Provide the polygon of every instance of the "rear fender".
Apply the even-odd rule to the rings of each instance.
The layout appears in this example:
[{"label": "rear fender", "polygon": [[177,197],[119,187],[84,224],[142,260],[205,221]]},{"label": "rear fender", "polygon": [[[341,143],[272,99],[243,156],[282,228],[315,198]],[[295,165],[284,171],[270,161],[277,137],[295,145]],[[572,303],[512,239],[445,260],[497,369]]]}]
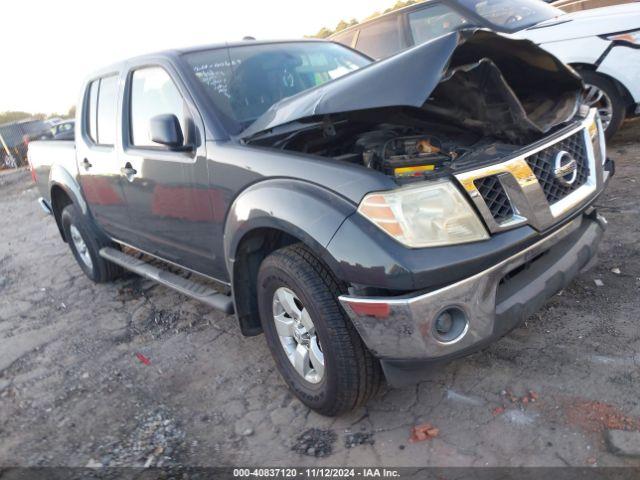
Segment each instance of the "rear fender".
[{"label": "rear fender", "polygon": [[61,216],[63,205],[60,205],[56,195],[53,195],[54,189],[60,188],[75,206],[76,205],[84,215],[88,215],[88,210],[87,205],[84,199],[79,185],[75,178],[65,169],[58,165],[53,165],[50,172],[48,186],[48,190],[50,197],[50,201],[51,209],[60,233],[63,240],[66,241],[63,229],[61,223]]},{"label": "rear fender", "polygon": [[[50,193],[55,185],[63,189],[76,206],[79,207],[84,215],[88,215],[88,210],[87,205],[83,197],[80,186],[76,179],[66,169],[59,165],[52,165],[49,178],[49,191]],[[53,204],[52,206],[55,211],[55,207]]]}]

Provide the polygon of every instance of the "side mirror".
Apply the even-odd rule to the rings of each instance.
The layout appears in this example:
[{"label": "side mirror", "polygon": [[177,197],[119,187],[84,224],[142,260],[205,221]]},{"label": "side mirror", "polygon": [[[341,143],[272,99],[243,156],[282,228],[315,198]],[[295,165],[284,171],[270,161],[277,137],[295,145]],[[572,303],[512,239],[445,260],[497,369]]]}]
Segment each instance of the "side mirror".
[{"label": "side mirror", "polygon": [[166,146],[170,149],[176,151],[190,151],[192,147],[184,145],[184,136],[178,118],[173,114],[163,114],[155,116],[150,119],[150,124],[151,140],[156,143]]}]

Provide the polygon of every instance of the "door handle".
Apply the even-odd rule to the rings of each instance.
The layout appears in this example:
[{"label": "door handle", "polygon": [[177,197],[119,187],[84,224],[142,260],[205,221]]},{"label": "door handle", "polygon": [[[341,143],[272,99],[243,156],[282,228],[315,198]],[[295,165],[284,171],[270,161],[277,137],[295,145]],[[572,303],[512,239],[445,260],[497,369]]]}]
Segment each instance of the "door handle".
[{"label": "door handle", "polygon": [[127,163],[124,167],[120,169],[121,173],[127,177],[127,179],[131,181],[133,176],[137,174],[137,170],[133,168],[131,164],[128,161]]},{"label": "door handle", "polygon": [[92,165],[88,160],[86,157],[82,162],[83,167],[87,170],[92,167]]}]

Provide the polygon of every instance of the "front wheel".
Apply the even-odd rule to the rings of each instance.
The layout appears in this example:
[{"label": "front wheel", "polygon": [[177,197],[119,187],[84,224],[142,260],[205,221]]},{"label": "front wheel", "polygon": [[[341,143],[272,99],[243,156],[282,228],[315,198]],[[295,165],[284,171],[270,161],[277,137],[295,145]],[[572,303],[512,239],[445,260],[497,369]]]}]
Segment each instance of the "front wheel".
[{"label": "front wheel", "polygon": [[612,138],[614,134],[618,131],[624,120],[626,115],[626,108],[622,97],[613,81],[595,72],[587,71],[580,72],[585,84],[585,89],[582,100],[588,106],[597,108],[601,118],[607,140]]},{"label": "front wheel", "polygon": [[276,251],[263,261],[258,276],[258,299],[261,320],[267,343],[280,373],[291,390],[305,405],[323,415],[335,416],[353,409],[362,404],[378,390],[382,376],[379,363],[369,352],[340,306],[338,300],[340,288],[330,271],[311,252],[301,245],[294,245]]},{"label": "front wheel", "polygon": [[64,208],[61,215],[61,222],[65,238],[77,262],[85,274],[96,283],[104,283],[115,279],[123,273],[120,267],[106,260],[99,255],[100,249],[104,247],[115,247],[115,245],[96,230],[87,218],[79,211],[75,205],[71,204]]}]

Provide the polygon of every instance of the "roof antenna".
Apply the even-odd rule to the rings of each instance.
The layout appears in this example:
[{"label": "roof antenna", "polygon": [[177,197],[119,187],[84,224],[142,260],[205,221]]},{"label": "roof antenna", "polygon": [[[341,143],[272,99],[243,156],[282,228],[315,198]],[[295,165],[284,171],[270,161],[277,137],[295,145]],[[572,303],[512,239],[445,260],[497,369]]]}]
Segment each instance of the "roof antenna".
[{"label": "roof antenna", "polygon": [[241,39],[244,41],[255,41],[256,39],[255,37],[251,36],[245,36]]}]

